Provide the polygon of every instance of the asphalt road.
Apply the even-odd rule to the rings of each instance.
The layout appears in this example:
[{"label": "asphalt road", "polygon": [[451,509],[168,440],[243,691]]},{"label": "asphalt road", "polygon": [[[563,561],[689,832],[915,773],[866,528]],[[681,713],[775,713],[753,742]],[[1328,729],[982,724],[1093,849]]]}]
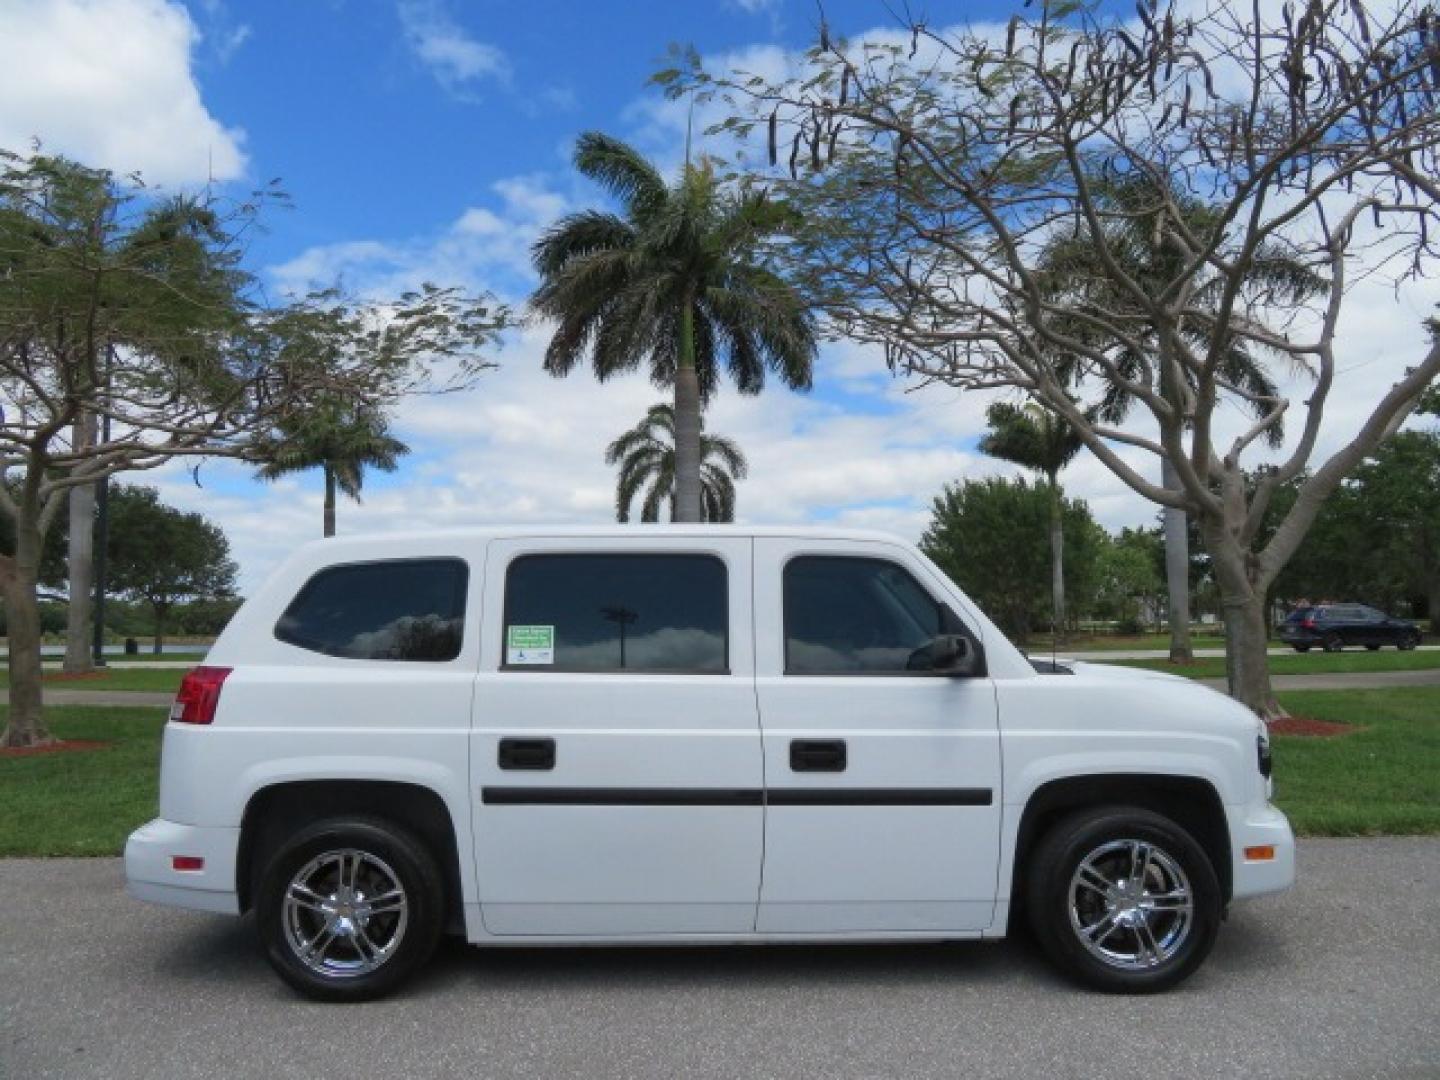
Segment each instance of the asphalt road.
[{"label": "asphalt road", "polygon": [[1206,968],[1179,990],[1154,998],[1113,997],[1081,991],[1055,978],[1027,942],[950,945],[669,949],[480,950],[448,943],[426,975],[398,997],[364,1006],[322,1006],[299,1000],[275,979],[255,949],[250,921],[165,911],[123,897],[117,860],[0,861],[0,1075],[9,1080],[55,1077],[568,1077],[736,1078],[1030,1077],[1412,1077],[1440,1077],[1440,838],[1303,842],[1300,886],[1290,894],[1237,905]]},{"label": "asphalt road", "polygon": [[[1169,658],[1168,649],[1110,649],[1076,650],[1061,648],[1055,653],[1061,658],[1098,661],[1134,659],[1164,660]],[[1225,657],[1224,647],[1203,647],[1192,649],[1195,659],[1216,659]],[[1293,649],[1287,646],[1274,646],[1267,649],[1270,656],[1289,656],[1296,655]],[[1049,658],[1051,650],[1043,648],[1031,648],[1029,654],[1037,658]],[[1416,650],[1424,652],[1440,651],[1440,644],[1419,645]]]},{"label": "asphalt road", "polygon": [[[1271,675],[1272,687],[1278,691],[1303,690],[1344,690],[1383,689],[1399,687],[1429,687],[1440,686],[1440,669],[1418,669],[1405,671],[1341,672]],[[1199,680],[1213,688],[1224,690],[1227,685],[1225,678]]]}]

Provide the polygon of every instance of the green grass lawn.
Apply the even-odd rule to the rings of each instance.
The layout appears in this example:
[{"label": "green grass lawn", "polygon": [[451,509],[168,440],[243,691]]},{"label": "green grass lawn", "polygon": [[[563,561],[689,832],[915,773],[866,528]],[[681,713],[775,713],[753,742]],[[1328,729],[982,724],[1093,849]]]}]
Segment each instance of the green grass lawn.
[{"label": "green grass lawn", "polygon": [[46,711],[51,729],[59,738],[99,740],[114,744],[106,749],[0,759],[0,856],[106,856],[120,854],[128,832],[156,815],[160,736],[165,720],[165,710],[152,708],[52,707]]},{"label": "green grass lawn", "polygon": [[[1275,739],[1276,800],[1302,835],[1440,834],[1440,688],[1399,688],[1380,690],[1292,692],[1279,697],[1293,714],[1355,725],[1355,733],[1331,738],[1279,736]],[[51,728],[60,738],[111,741],[110,749],[0,759],[0,856],[117,855],[130,831],[156,814],[160,734],[164,724],[164,709],[57,707],[48,710]]]},{"label": "green grass lawn", "polygon": [[[1313,652],[1306,654],[1293,653],[1269,656],[1270,673],[1277,675],[1292,675],[1322,673],[1350,673],[1419,670],[1440,668],[1440,652],[1400,651],[1388,648],[1374,653],[1364,649],[1348,649],[1340,653]],[[1166,660],[1122,660],[1094,662],[1162,671],[1193,678],[1220,678],[1225,676],[1224,658],[1199,659],[1190,665],[1172,664]]]},{"label": "green grass lawn", "polygon": [[[1110,633],[1100,634],[1071,634],[1055,648],[1062,653],[1123,650],[1157,650],[1168,652],[1170,645],[1170,636],[1167,632],[1123,635]],[[1192,633],[1192,648],[1224,648],[1224,637],[1219,631],[1203,632],[1197,630]],[[1053,646],[1049,634],[1032,634],[1023,648],[1032,655],[1039,656],[1050,652]]]},{"label": "green grass lawn", "polygon": [[[187,669],[111,669],[102,671],[93,677],[73,678],[60,678],[58,671],[47,670],[45,674],[45,684],[47,688],[81,691],[122,691],[175,692]],[[9,688],[8,672],[0,667],[0,689]]]},{"label": "green grass lawn", "polygon": [[193,664],[198,664],[203,662],[206,653],[204,649],[191,652],[167,652],[160,654],[156,654],[146,651],[131,655],[115,654],[107,654],[107,661],[115,663],[182,662]]},{"label": "green grass lawn", "polygon": [[1292,714],[1356,725],[1357,732],[1332,738],[1281,736],[1274,739],[1276,803],[1288,814],[1297,832],[1308,835],[1440,834],[1440,690],[1433,688],[1393,688],[1381,690],[1314,691],[1280,693],[1279,700]]}]

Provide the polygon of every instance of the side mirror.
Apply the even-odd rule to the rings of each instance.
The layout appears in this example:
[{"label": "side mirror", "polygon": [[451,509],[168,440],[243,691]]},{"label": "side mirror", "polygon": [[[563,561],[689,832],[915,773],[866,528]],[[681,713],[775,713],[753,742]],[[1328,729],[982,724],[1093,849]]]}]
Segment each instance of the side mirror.
[{"label": "side mirror", "polygon": [[964,635],[938,635],[930,645],[930,670],[936,674],[960,677],[972,677],[983,675],[985,670],[983,651],[979,643]]}]

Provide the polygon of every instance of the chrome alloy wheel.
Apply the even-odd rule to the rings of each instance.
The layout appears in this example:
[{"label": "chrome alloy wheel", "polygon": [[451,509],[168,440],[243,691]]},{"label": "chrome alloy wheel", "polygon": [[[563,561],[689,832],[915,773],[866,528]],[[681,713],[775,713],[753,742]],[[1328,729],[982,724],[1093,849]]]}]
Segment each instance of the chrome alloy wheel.
[{"label": "chrome alloy wheel", "polygon": [[308,862],[292,877],[283,898],[282,923],[286,942],[297,958],[312,971],[327,978],[345,978],[370,974],[386,962],[397,950],[406,932],[409,905],[403,886],[392,868],[374,855],[354,848],[325,852]]},{"label": "chrome alloy wheel", "polygon": [[1109,966],[1130,972],[1155,969],[1176,955],[1189,937],[1194,919],[1194,897],[1189,880],[1178,862],[1154,843],[1132,839],[1115,840],[1097,847],[1081,860],[1071,878],[1068,895],[1071,928],[1088,952]]}]

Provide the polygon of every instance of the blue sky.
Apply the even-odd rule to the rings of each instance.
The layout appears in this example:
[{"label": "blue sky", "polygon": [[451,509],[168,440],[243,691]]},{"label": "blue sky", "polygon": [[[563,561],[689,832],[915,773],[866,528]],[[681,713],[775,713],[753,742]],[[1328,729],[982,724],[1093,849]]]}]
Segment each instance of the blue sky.
[{"label": "blue sky", "polygon": [[[819,13],[812,0],[631,0],[603,3],[554,0],[0,0],[0,146],[19,148],[38,136],[48,148],[175,188],[215,181],[233,194],[278,177],[296,205],[271,215],[249,256],[270,290],[336,284],[379,294],[427,279],[490,291],[519,304],[533,285],[526,254],[537,233],[561,214],[599,201],[568,165],[575,135],[594,127],[625,137],[671,168],[683,155],[684,109],[645,85],[672,43],[693,44],[713,61],[773,71],[813,41]],[[546,328],[536,325],[512,336],[473,393],[406,403],[396,421],[414,451],[399,474],[369,480],[363,506],[341,506],[342,532],[512,522],[606,521],[613,516],[613,478],[603,462],[604,445],[663,395],[639,377],[598,385],[585,374],[554,381],[538,370]],[[751,476],[739,489],[739,516],[757,522],[825,521],[884,528],[918,538],[932,498],[947,480],[1014,471],[975,452],[986,400],[937,388],[916,392],[886,375],[880,357],[846,342],[823,348],[812,394],[721,392],[708,418],[711,428],[739,439],[751,459]],[[179,467],[146,475],[170,502],[210,514],[230,535],[248,588],[296,544],[319,534],[318,476],[259,485],[239,466],[215,462],[202,470],[202,489]],[[1433,294],[1409,298],[1352,306],[1359,384],[1403,362]],[[1150,523],[1156,513],[1086,454],[1065,475],[1066,486],[1110,526]],[[841,35],[856,36],[896,26],[885,0],[832,0],[826,17]],[[1009,18],[1010,4],[936,3],[926,12],[935,26]],[[1331,425],[1342,433],[1350,425],[1342,408]]]},{"label": "blue sky", "polygon": [[[645,135],[640,102],[659,97],[646,85],[673,43],[693,43],[707,53],[742,51],[762,43],[800,49],[813,41],[819,11],[811,0],[628,0],[606,3],[534,0],[521,4],[482,0],[305,0],[217,3],[188,0],[189,14],[205,38],[195,55],[195,74],[210,112],[228,126],[242,128],[251,176],[282,178],[298,207],[258,249],[265,261],[282,261],[305,248],[365,235],[388,241],[413,237],[443,225],[450,209],[487,203],[493,183],[518,175],[555,174],[562,184],[574,136],[593,127],[641,137],[658,153],[677,150]],[[835,26],[858,32],[891,21],[880,0],[851,0],[826,6]],[[985,6],[965,5],[968,17],[983,17]]]}]

